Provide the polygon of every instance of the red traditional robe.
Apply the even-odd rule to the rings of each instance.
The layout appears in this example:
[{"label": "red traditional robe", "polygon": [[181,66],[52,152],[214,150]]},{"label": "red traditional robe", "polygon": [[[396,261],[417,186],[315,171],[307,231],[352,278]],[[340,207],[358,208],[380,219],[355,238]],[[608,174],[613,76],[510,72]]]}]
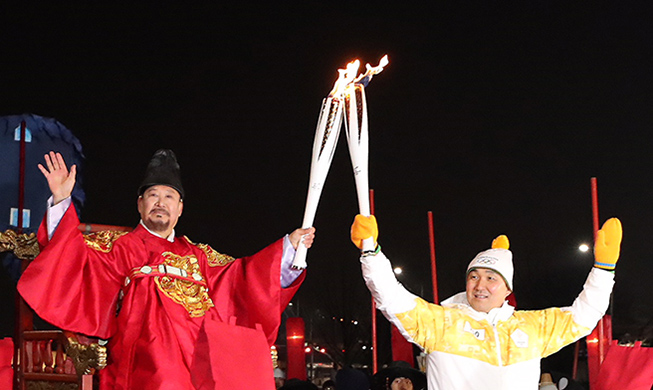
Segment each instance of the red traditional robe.
[{"label": "red traditional robe", "polygon": [[176,238],[173,243],[150,233],[140,225],[131,234],[103,232],[84,237],[77,229],[79,222],[74,206],[69,208],[48,243],[46,223],[41,224],[39,240],[43,248],[40,255],[29,265],[18,283],[18,290],[29,305],[45,320],[61,328],[109,340],[109,363],[101,373],[102,389],[253,389],[275,389],[269,346],[275,341],[282,313],[303,280],[303,274],[289,288],[282,288],[280,282],[282,239],[252,256],[239,259],[220,254],[207,245],[191,243],[187,238]]}]

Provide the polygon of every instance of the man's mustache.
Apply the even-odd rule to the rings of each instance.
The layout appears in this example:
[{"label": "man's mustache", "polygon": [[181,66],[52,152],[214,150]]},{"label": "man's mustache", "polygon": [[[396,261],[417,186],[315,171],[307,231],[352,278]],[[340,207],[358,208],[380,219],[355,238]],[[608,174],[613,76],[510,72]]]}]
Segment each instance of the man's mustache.
[{"label": "man's mustache", "polygon": [[160,214],[168,216],[170,215],[168,211],[166,209],[162,208],[155,208],[150,211],[150,214]]}]

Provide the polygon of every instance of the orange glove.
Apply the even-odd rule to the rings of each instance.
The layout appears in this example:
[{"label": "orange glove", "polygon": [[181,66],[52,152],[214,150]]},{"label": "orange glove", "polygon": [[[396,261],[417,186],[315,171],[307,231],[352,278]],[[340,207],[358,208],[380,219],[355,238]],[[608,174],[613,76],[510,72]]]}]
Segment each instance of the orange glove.
[{"label": "orange glove", "polygon": [[378,234],[378,228],[377,224],[376,219],[373,215],[368,217],[358,214],[355,218],[351,228],[351,240],[359,249],[363,250],[363,240],[372,237],[375,243],[377,242]]},{"label": "orange glove", "polygon": [[620,252],[620,246],[623,234],[620,220],[616,218],[611,218],[605,222],[601,229],[598,232],[594,247],[595,267],[607,270],[614,270],[616,263],[618,260]]}]

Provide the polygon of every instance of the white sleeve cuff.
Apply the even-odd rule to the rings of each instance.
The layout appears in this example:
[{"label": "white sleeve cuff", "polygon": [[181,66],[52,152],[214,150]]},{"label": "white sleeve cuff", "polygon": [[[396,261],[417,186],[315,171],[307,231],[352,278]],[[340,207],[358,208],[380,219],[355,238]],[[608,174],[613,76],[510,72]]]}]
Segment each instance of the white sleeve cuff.
[{"label": "white sleeve cuff", "polygon": [[282,288],[286,288],[292,284],[301,274],[304,271],[300,269],[298,270],[292,268],[292,265],[296,251],[292,245],[289,239],[289,235],[285,235],[283,242],[283,254],[282,254],[280,278],[281,286]]},{"label": "white sleeve cuff", "polygon": [[63,217],[65,213],[71,205],[72,201],[71,197],[66,198],[57,204],[53,206],[53,195],[47,200],[47,225],[48,239],[51,239],[58,225]]}]

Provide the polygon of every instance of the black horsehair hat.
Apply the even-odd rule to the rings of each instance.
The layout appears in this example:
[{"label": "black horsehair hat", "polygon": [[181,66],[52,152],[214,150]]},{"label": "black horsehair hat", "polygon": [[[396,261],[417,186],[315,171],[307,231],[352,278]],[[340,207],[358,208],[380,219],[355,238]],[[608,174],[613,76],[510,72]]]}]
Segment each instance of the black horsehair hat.
[{"label": "black horsehair hat", "polygon": [[393,380],[399,377],[404,377],[410,379],[413,384],[415,390],[422,390],[427,388],[427,382],[426,375],[422,372],[414,368],[407,362],[399,360],[390,363],[388,367],[382,369],[375,374],[372,379],[372,384],[371,388],[374,390],[383,390],[388,389]]},{"label": "black horsehair hat", "polygon": [[160,149],[155,152],[146,169],[145,176],[138,190],[139,197],[150,187],[156,185],[165,185],[174,188],[180,195],[183,200],[185,194],[181,182],[180,167],[173,151],[168,149]]}]

